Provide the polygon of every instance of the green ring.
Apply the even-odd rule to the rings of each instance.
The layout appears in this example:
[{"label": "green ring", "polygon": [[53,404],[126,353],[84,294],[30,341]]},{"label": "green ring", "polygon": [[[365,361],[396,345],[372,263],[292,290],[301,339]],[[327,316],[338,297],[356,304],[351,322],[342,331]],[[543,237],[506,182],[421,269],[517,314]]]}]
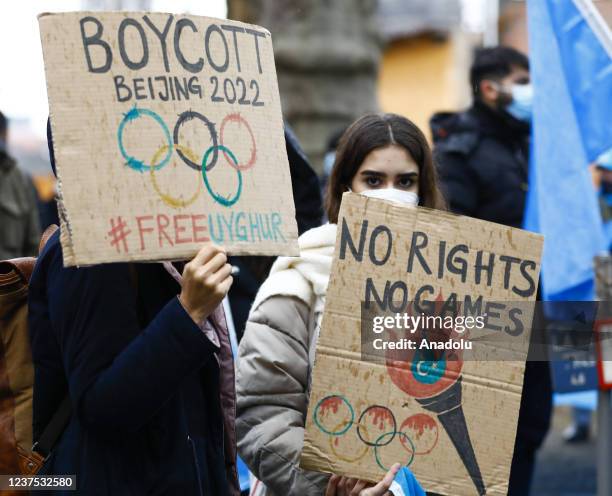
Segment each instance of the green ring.
[{"label": "green ring", "polygon": [[[315,424],[321,431],[329,435],[340,436],[346,433],[350,429],[354,422],[355,414],[352,406],[346,398],[340,395],[330,395],[321,399],[317,404],[314,410],[314,415],[313,415]],[[330,431],[323,427],[320,422],[318,418],[318,414],[319,408],[323,402],[330,398],[339,398],[346,404],[349,409],[351,416],[351,418],[345,428],[341,430],[336,432]]]},{"label": "green ring", "polygon": [[221,150],[225,152],[229,155],[236,165],[238,165],[238,161],[232,151],[223,145],[213,145],[207,149],[203,157],[202,164],[202,175],[206,188],[213,199],[218,203],[224,206],[229,207],[236,203],[240,197],[242,188],[242,175],[239,169],[234,168],[238,175],[238,188],[236,193],[233,198],[226,198],[214,192],[208,180],[206,168],[207,160],[211,152],[217,150]]},{"label": "green ring", "polygon": [[378,465],[382,470],[387,471],[390,469],[384,466],[380,460],[378,453],[379,442],[386,436],[398,434],[400,436],[404,436],[409,442],[413,450],[409,461],[405,464],[406,468],[410,466],[414,459],[416,451],[414,444],[408,435],[401,431],[390,431],[379,436],[375,442],[374,451],[376,461]]}]

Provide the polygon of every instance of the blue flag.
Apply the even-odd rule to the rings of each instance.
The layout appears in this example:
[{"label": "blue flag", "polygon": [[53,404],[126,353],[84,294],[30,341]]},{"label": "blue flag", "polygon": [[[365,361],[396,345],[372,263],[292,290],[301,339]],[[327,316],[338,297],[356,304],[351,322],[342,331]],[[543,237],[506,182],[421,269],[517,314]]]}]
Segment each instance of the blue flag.
[{"label": "blue flag", "polygon": [[609,29],[590,0],[528,0],[528,21],[531,77],[534,90],[530,184],[524,228],[542,233],[545,237],[542,265],[542,288],[545,300],[589,300],[594,298],[593,256],[608,249],[595,189],[587,166],[600,154],[612,147],[612,37]]},{"label": "blue flag", "polygon": [[393,485],[391,486],[390,491],[394,496],[426,496],[425,492],[413,474],[408,467],[402,467],[395,477]]}]

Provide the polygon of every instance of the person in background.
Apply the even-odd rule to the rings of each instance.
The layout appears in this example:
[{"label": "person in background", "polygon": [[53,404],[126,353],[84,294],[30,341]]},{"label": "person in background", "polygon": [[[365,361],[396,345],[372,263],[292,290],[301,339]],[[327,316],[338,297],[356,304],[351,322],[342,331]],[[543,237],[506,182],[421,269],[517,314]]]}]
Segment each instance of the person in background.
[{"label": "person in background", "polygon": [[[453,212],[513,227],[522,227],[528,181],[529,143],[533,90],[530,82],[529,63],[525,55],[510,47],[500,46],[477,50],[470,72],[470,80],[474,100],[470,109],[457,113],[436,113],[430,121],[434,140],[434,158],[437,164],[443,193]],[[535,460],[535,453],[542,443],[549,428],[552,409],[552,389],[548,362],[527,360],[509,487],[509,496],[528,496]]]},{"label": "person in background", "polygon": [[443,112],[434,115],[431,122],[434,145],[434,158],[437,164],[442,190],[452,212],[515,227],[522,227],[527,188],[532,87],[530,83],[529,64],[526,56],[511,48],[501,46],[477,50],[470,74],[470,80],[474,100],[472,106],[464,112],[455,113]]},{"label": "person in background", "polygon": [[[429,146],[422,132],[409,119],[393,114],[369,114],[357,120],[341,138],[326,196],[326,212],[330,222],[306,232],[299,238],[300,257],[278,257],[255,299],[239,349],[237,380],[237,429],[239,454],[253,473],[266,487],[259,494],[272,495],[329,496],[346,494],[346,482],[339,487],[339,479],[324,474],[302,470],[299,466],[309,397],[311,375],[318,335],[334,253],[338,216],[343,193],[350,191],[403,204],[442,208],[444,204],[438,189]],[[350,494],[387,494],[383,485],[374,493],[373,488],[356,491]]]},{"label": "person in background", "polygon": [[10,155],[7,148],[8,130],[8,123],[6,117],[0,111],[0,260],[36,255],[40,238],[40,227],[37,207],[36,192],[31,180],[24,172],[20,170],[15,161]]},{"label": "person in background", "polygon": [[590,432],[591,414],[591,409],[580,407],[574,407],[572,410],[572,423],[564,429],[562,435],[565,442],[570,444],[577,443],[582,443],[588,441]]}]

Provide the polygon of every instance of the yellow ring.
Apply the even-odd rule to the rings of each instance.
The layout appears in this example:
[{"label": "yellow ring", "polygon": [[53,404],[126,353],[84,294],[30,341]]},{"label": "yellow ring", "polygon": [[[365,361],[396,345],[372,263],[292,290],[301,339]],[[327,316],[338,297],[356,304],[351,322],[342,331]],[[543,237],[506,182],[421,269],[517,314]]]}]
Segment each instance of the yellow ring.
[{"label": "yellow ring", "polygon": [[[330,448],[333,454],[340,460],[349,463],[354,463],[359,461],[365,457],[368,452],[370,448],[367,444],[363,443],[364,447],[364,451],[356,457],[352,459],[344,456],[337,453],[334,447],[334,441],[341,438],[343,436],[329,436]],[[339,431],[348,421],[343,421],[334,428],[333,432]],[[367,429],[364,425],[362,428],[367,432]]]},{"label": "yellow ring", "polygon": [[[150,175],[153,187],[164,203],[173,208],[184,208],[195,202],[199,195],[202,189],[202,181],[197,180],[198,188],[195,194],[186,200],[174,197],[161,191],[159,186],[155,177],[155,165],[157,161],[161,156],[169,148],[168,145],[163,145],[156,151],[151,160]],[[199,160],[195,153],[189,148],[179,144],[175,144],[174,147],[182,152],[191,160],[195,162]]]}]

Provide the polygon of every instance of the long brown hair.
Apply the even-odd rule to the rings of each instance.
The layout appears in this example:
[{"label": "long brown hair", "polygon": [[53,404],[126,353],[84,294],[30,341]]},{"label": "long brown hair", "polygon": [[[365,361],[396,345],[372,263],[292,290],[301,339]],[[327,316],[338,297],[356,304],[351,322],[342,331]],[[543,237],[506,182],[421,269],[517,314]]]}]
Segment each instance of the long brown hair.
[{"label": "long brown hair", "polygon": [[342,195],[349,187],[356,173],[368,154],[373,150],[393,144],[403,146],[419,167],[419,205],[431,208],[446,209],[445,203],[438,187],[436,171],[434,167],[430,148],[424,135],[416,125],[405,117],[391,113],[382,114],[368,114],[358,119],[345,131],[339,143],[333,168],[326,192],[325,205],[328,218],[331,223],[337,223]]}]

